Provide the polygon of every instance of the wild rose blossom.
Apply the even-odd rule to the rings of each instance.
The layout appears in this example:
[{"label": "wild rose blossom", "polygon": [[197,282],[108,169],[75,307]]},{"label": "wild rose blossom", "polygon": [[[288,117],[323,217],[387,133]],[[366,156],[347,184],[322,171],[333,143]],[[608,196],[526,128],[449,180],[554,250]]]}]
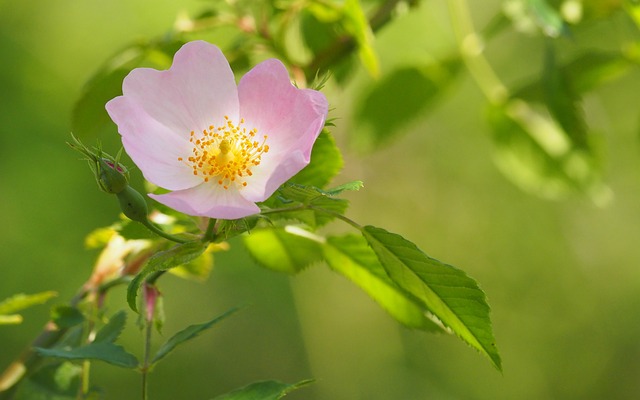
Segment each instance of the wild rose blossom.
[{"label": "wild rose blossom", "polygon": [[190,215],[226,219],[237,219],[260,212],[256,203],[266,200],[275,190],[309,163],[312,146],[324,125],[328,109],[327,100],[322,93],[309,89],[299,89],[292,85],[286,67],[277,59],[269,59],[259,64],[242,77],[237,86],[230,65],[218,47],[203,41],[194,41],[186,44],[176,53],[170,69],[162,71],[146,68],[134,69],[123,81],[123,95],[108,101],[106,108],[121,134],[124,148],[149,182],[170,191],[162,195],[148,194],[154,199],[174,209]]}]

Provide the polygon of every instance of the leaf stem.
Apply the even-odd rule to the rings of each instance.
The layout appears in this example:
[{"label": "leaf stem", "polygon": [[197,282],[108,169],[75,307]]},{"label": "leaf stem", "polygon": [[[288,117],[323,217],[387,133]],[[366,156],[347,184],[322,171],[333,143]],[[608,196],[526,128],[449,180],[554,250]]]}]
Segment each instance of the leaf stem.
[{"label": "leaf stem", "polygon": [[159,236],[171,241],[178,243],[186,243],[192,240],[188,239],[184,239],[170,234],[164,231],[147,219],[140,223]]},{"label": "leaf stem", "polygon": [[203,241],[213,242],[215,239],[216,227],[217,219],[213,218],[210,218],[205,233],[203,237]]}]

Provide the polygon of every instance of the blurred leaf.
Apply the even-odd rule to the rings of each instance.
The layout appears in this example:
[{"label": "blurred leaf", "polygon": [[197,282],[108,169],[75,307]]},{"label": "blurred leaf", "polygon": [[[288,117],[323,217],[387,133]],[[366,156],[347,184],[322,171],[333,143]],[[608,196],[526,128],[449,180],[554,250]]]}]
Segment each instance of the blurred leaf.
[{"label": "blurred leaf", "polygon": [[15,397],[16,400],[72,400],[76,399],[81,383],[81,376],[82,368],[69,362],[61,362],[43,366],[21,384]]},{"label": "blurred leaf", "polygon": [[542,32],[546,35],[553,38],[558,37],[562,34],[566,33],[567,29],[560,14],[544,0],[527,0],[529,9]]},{"label": "blurred leaf", "polygon": [[364,239],[360,236],[349,235],[340,237],[329,237],[323,247],[325,258],[330,268],[346,277],[362,289],[395,319],[407,327],[442,333],[442,328],[426,317],[424,308],[403,292],[388,276],[375,254]]},{"label": "blurred leaf", "polygon": [[56,325],[59,329],[69,328],[79,324],[83,323],[85,319],[81,311],[74,307],[63,305],[58,305],[60,306],[53,307],[51,311],[51,319]]},{"label": "blurred leaf", "polygon": [[92,249],[101,248],[107,245],[107,244],[114,234],[116,234],[116,230],[112,227],[104,227],[102,228],[98,228],[89,233],[85,238],[85,242],[84,243],[87,248]]},{"label": "blurred leaf", "polygon": [[146,278],[151,274],[155,272],[165,271],[192,261],[204,253],[207,245],[201,241],[197,240],[177,245],[168,250],[159,252],[153,255],[147,262],[140,272],[131,282],[128,287],[127,294],[127,301],[132,310],[137,312],[137,306],[136,301],[140,287]]},{"label": "blurred leaf", "polygon": [[16,314],[13,314],[9,315],[0,315],[0,325],[13,325],[22,323],[23,319],[20,315]]},{"label": "blurred leaf", "polygon": [[124,310],[121,310],[110,318],[107,324],[102,327],[97,333],[94,340],[95,343],[100,342],[107,342],[111,343],[115,342],[122,332],[125,326],[126,322],[127,316]]},{"label": "blurred leaf", "polygon": [[365,226],[362,231],[365,238],[376,254],[391,280],[420,303],[464,341],[488,357],[497,369],[501,371],[501,361],[494,340],[489,314],[490,310],[484,293],[473,279],[469,277],[462,271],[428,256],[410,242],[400,236],[372,226]]},{"label": "blurred leaf", "polygon": [[81,137],[98,136],[104,129],[112,124],[104,105],[113,98],[122,94],[122,84],[124,79],[132,69],[139,67],[151,67],[159,69],[165,69],[169,67],[174,53],[184,43],[174,38],[166,38],[160,41],[145,43],[135,43],[126,47],[110,58],[100,70],[86,83],[78,100],[74,106],[72,113],[72,130],[76,136]]},{"label": "blurred leaf", "polygon": [[312,380],[305,380],[294,384],[288,384],[277,381],[262,381],[253,383],[247,386],[217,397],[213,400],[279,400],[292,391],[309,384],[313,382]]},{"label": "blurred leaf", "polygon": [[524,190],[546,198],[558,198],[574,191],[580,191],[589,194],[596,203],[606,202],[608,198],[608,191],[601,181],[598,163],[590,149],[581,148],[573,143],[571,139],[557,123],[547,115],[539,113],[528,104],[520,100],[511,100],[506,105],[490,108],[489,121],[493,130],[496,149],[496,163],[504,174]]},{"label": "blurred leaf", "polygon": [[46,302],[57,295],[57,293],[53,291],[48,291],[30,295],[22,294],[18,294],[6,299],[0,303],[0,315],[11,314],[33,306],[42,304]]},{"label": "blurred leaf", "polygon": [[151,363],[155,364],[174,350],[177,346],[195,338],[205,331],[209,329],[222,320],[238,311],[238,308],[233,308],[210,321],[200,324],[190,326],[179,332],[172,337],[159,348]]},{"label": "blurred leaf", "polygon": [[438,98],[453,81],[461,67],[460,59],[453,58],[421,68],[415,67],[404,67],[387,74],[379,81],[375,82],[356,106],[352,131],[355,145],[362,150],[371,151],[399,136],[414,121],[424,115],[436,102]]},{"label": "blurred leaf", "polygon": [[[171,273],[185,279],[190,279],[198,281],[203,281],[208,278],[214,265],[214,257],[211,250],[207,250],[200,256],[191,261],[170,270]],[[211,248],[218,245],[212,244],[208,247]]]},{"label": "blurred leaf", "polygon": [[545,103],[553,117],[566,132],[574,147],[581,148],[588,148],[587,130],[587,126],[584,120],[584,114],[581,105],[581,100],[579,95],[573,87],[568,77],[557,64],[555,50],[553,46],[549,44],[546,48],[545,55],[545,65],[543,75],[543,84],[545,96]]},{"label": "blurred leaf", "polygon": [[69,349],[57,348],[53,348],[49,349],[36,347],[34,350],[44,357],[51,357],[72,360],[78,359],[83,360],[96,360],[103,361],[110,364],[126,368],[134,368],[138,366],[138,361],[135,356],[128,352],[121,346],[108,342],[96,342],[81,347]]},{"label": "blurred leaf", "polygon": [[373,47],[373,40],[374,36],[368,21],[360,4],[359,0],[345,0],[344,5],[344,16],[343,27],[345,31],[355,38],[358,46],[358,55],[361,61],[371,76],[376,77],[380,76],[380,70],[378,58]]},{"label": "blurred leaf", "polygon": [[341,153],[336,144],[331,134],[325,129],[323,129],[316,141],[312,150],[310,162],[307,166],[292,178],[288,182],[323,188],[339,173],[343,166],[343,161]]},{"label": "blurred leaf", "polygon": [[640,28],[640,3],[636,0],[627,0],[625,1],[624,2],[624,6],[628,14],[635,23],[638,28]]},{"label": "blurred leaf", "polygon": [[322,253],[320,245],[317,240],[309,239],[311,233],[300,229],[289,229],[285,228],[268,228],[256,230],[243,237],[244,243],[247,249],[255,261],[260,265],[266,268],[285,273],[294,274],[302,270],[311,264],[322,260]]}]

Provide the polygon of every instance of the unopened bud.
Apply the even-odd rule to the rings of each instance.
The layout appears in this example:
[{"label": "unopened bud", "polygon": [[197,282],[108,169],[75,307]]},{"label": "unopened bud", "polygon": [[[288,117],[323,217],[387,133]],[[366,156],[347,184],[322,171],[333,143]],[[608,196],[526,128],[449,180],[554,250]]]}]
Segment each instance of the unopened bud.
[{"label": "unopened bud", "polygon": [[118,198],[122,212],[130,219],[134,221],[146,223],[148,220],[148,209],[147,204],[143,196],[129,185],[126,185],[123,190],[116,194]]},{"label": "unopened bud", "polygon": [[96,167],[97,172],[96,177],[100,188],[104,191],[111,194],[117,194],[123,191],[128,185],[127,172],[121,165],[107,159],[101,158],[96,161],[97,169]]}]

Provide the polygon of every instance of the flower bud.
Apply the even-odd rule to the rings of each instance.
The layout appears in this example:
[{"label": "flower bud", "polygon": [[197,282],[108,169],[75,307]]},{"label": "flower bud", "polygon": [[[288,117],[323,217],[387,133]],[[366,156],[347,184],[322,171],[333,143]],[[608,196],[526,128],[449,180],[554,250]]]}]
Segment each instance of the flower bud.
[{"label": "flower bud", "polygon": [[116,193],[119,201],[122,212],[130,219],[134,221],[145,223],[148,221],[148,209],[147,204],[143,196],[129,185],[126,185],[120,192]]},{"label": "flower bud", "polygon": [[104,158],[96,159],[96,178],[101,189],[106,192],[112,194],[117,194],[123,191],[128,185],[127,172],[121,165]]}]

